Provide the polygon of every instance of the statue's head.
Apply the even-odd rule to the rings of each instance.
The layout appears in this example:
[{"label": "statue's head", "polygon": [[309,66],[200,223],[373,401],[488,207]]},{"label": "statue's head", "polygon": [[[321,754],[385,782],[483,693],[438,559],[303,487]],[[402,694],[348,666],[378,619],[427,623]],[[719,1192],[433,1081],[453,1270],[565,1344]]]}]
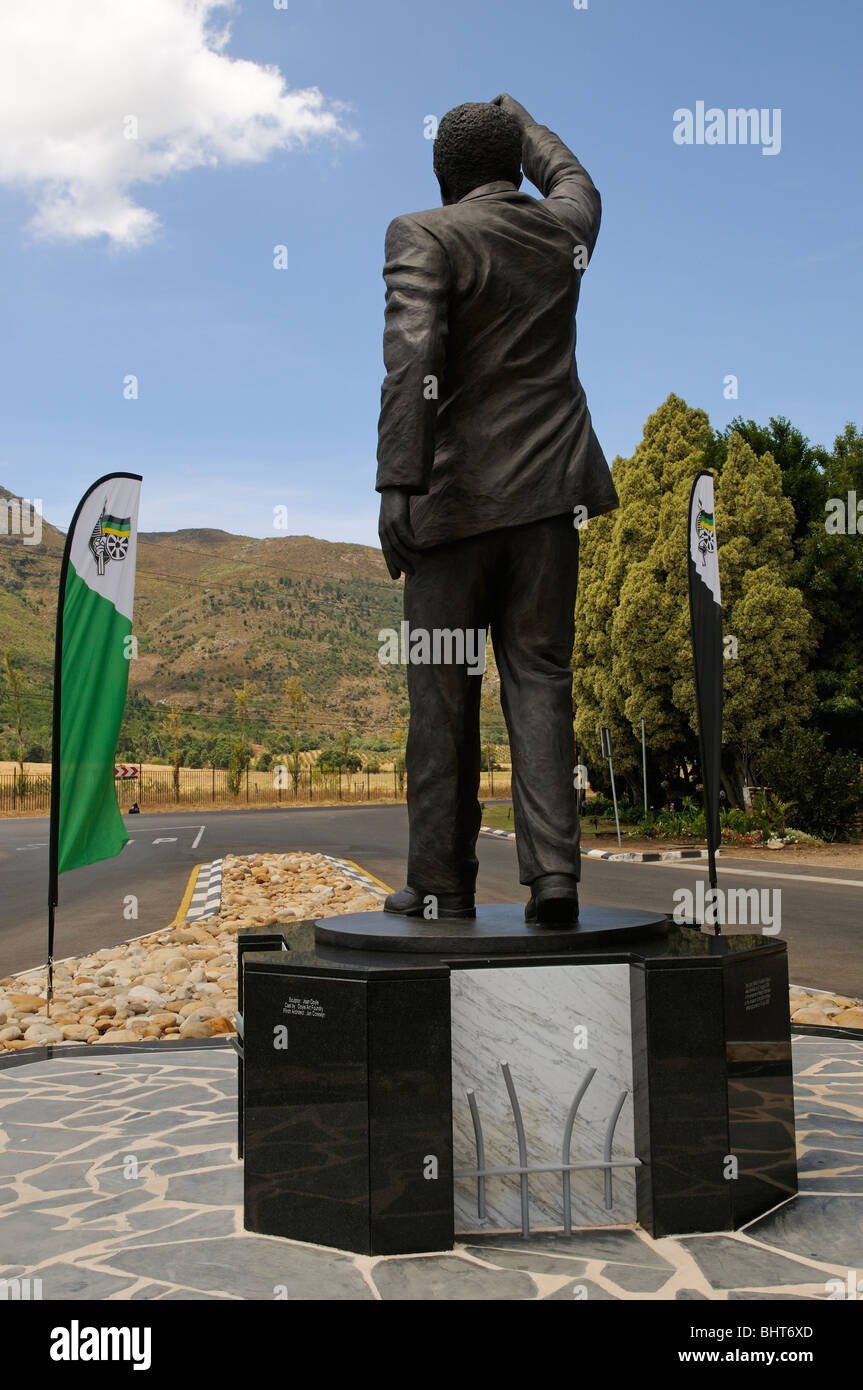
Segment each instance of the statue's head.
[{"label": "statue's head", "polygon": [[520,127],[513,117],[493,103],[465,103],[447,112],[440,122],[433,150],[433,166],[440,186],[442,201],[445,205],[455,203],[474,189],[488,182],[507,180],[519,187],[522,181],[521,166],[522,137]]}]

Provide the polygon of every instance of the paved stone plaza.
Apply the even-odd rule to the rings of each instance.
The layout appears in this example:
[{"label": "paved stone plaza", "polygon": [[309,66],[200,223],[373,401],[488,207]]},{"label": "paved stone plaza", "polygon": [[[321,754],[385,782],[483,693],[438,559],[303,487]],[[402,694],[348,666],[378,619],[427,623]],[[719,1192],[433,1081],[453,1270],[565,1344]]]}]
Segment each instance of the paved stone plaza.
[{"label": "paved stone plaza", "polygon": [[180,1050],[167,1043],[148,1051],[101,1052],[97,1048],[0,1070],[0,1277],[40,1279],[43,1299],[323,1299],[496,1300],[571,1299],[826,1299],[826,1282],[863,1268],[863,1041],[809,1036],[794,1040],[800,1195],[738,1233],[654,1240],[635,1227],[582,1229],[572,1236],[497,1234],[473,1238],[442,1255],[359,1257],[243,1231],[242,1168],[235,1158],[236,1056],[228,1044]]}]

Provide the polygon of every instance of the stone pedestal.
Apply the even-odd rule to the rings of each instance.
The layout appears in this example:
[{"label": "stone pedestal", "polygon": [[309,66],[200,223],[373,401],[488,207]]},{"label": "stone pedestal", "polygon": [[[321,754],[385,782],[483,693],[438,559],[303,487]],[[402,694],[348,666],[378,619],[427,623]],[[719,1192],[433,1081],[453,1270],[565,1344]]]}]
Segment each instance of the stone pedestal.
[{"label": "stone pedestal", "polygon": [[277,927],[240,935],[241,1115],[245,1147],[245,1218],[247,1229],[368,1253],[407,1253],[451,1248],[455,1232],[639,1222],[654,1235],[734,1229],[796,1191],[786,948],[774,938],[713,935],[668,925],[660,914],[585,908],[577,932],[526,927],[517,908],[482,908],[477,923],[427,923],[373,912],[302,925],[273,948]]}]

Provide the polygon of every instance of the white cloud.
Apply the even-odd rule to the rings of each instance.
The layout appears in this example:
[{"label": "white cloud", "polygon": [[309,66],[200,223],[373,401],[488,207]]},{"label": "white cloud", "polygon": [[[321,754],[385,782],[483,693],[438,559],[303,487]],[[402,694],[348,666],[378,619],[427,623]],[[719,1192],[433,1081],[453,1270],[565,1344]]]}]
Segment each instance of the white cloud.
[{"label": "white cloud", "polygon": [[[133,198],[132,189],[196,167],[255,162],[316,137],[356,138],[343,124],[344,104],[326,99],[317,88],[289,91],[279,69],[226,55],[229,30],[212,22],[234,7],[233,0],[2,0],[0,15],[0,183],[29,191],[37,202],[32,227],[45,238],[73,240],[104,235],[116,244],[134,248],[150,238],[158,226],[158,216]],[[129,116],[137,122],[138,139],[126,138]]]}]

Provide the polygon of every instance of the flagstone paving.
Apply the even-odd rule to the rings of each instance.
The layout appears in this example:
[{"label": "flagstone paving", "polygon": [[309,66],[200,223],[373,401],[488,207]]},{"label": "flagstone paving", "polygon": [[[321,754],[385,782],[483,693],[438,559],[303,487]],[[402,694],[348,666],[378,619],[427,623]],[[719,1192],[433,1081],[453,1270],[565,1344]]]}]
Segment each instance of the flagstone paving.
[{"label": "flagstone paving", "polygon": [[826,1282],[863,1269],[863,1041],[806,1036],[794,1040],[801,1194],[739,1232],[654,1240],[636,1227],[581,1229],[568,1238],[559,1233],[471,1235],[447,1253],[373,1259],[245,1232],[242,1226],[242,1168],[235,1158],[236,1056],[228,1047],[79,1054],[0,1070],[0,1279],[40,1279],[43,1299],[534,1300],[538,1299],[667,1300],[826,1299]]}]

